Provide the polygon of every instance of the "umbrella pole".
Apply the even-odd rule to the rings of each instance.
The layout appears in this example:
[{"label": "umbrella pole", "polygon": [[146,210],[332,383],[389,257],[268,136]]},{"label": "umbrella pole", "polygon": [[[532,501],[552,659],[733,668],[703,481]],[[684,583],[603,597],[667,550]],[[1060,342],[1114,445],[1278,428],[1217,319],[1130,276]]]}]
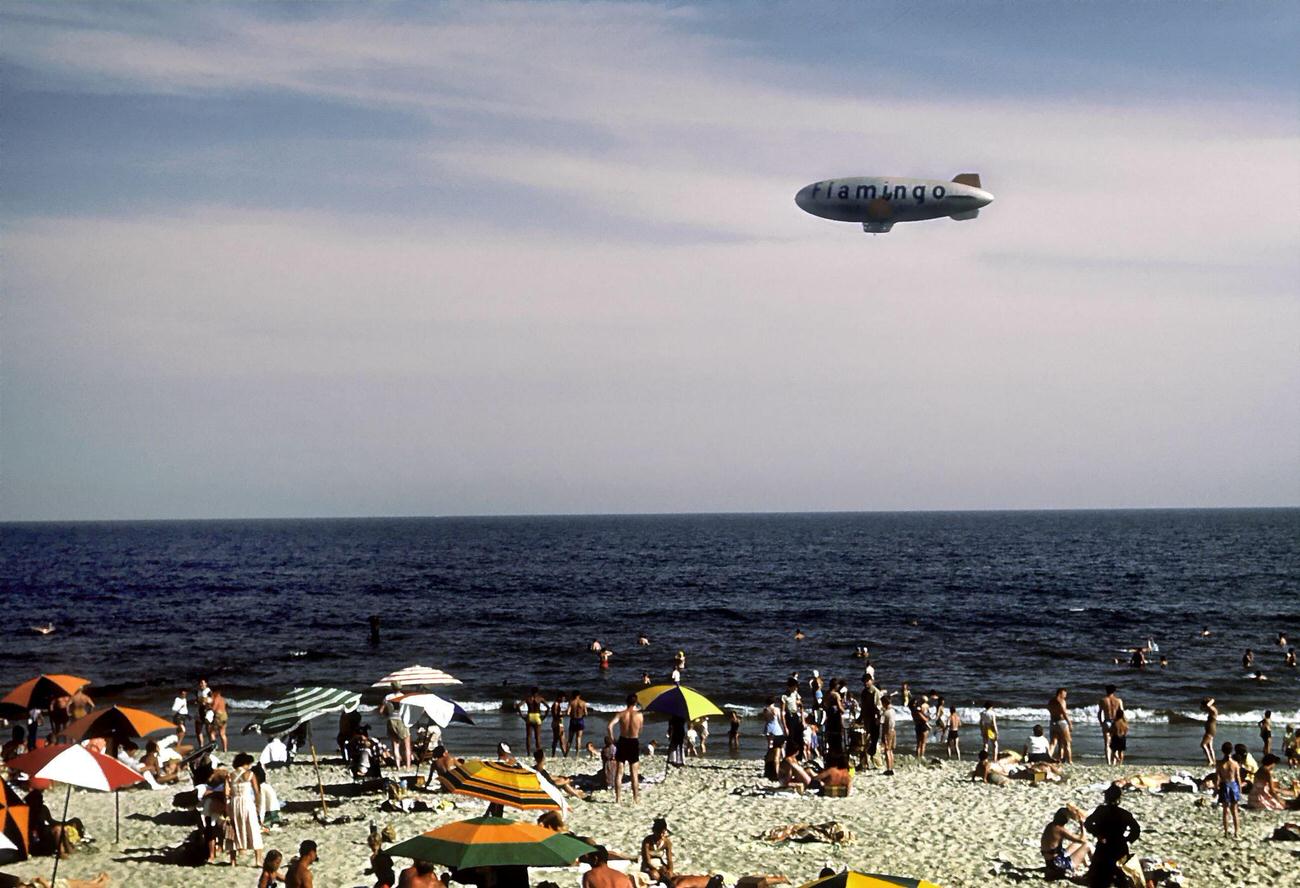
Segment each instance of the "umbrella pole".
[{"label": "umbrella pole", "polygon": [[57,884],[57,873],[62,853],[62,845],[66,838],[66,825],[72,785],[68,783],[65,799],[65,804],[62,817],[62,825],[60,831],[60,838],[55,850],[55,854],[54,865],[51,880],[52,885]]},{"label": "umbrella pole", "polygon": [[311,745],[312,758],[317,778],[322,812],[327,812],[327,804],[323,786],[323,781],[320,770],[316,749],[313,742]]},{"label": "umbrella pole", "polygon": [[115,806],[115,844],[120,844],[120,790],[114,790]]}]

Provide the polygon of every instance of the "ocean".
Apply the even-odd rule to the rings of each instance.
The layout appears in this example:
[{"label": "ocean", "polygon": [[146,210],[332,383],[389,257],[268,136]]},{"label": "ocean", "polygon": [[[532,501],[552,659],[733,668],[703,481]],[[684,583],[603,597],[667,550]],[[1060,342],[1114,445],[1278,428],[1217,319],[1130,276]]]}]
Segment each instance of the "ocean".
[{"label": "ocean", "polygon": [[[580,689],[598,710],[612,711],[645,673],[665,680],[678,649],[688,656],[684,683],[745,714],[745,754],[758,754],[761,726],[753,716],[791,673],[844,676],[856,691],[863,667],[853,650],[866,644],[884,688],[935,689],[971,719],[987,699],[1001,712],[1005,740],[1018,747],[1057,686],[1067,686],[1079,722],[1077,752],[1100,755],[1094,704],[1108,682],[1118,685],[1133,723],[1130,759],[1198,760],[1200,698],[1214,695],[1221,710],[1219,737],[1259,747],[1255,722],[1272,709],[1276,736],[1300,720],[1300,673],[1284,666],[1278,633],[1300,644],[1300,509],[1269,509],[191,521],[0,524],[0,587],[5,613],[0,679],[3,691],[40,672],[68,672],[92,678],[92,697],[165,711],[176,689],[205,678],[231,699],[233,734],[274,698],[299,684],[364,689],[391,670],[416,663],[448,670],[465,684],[444,691],[472,712],[478,726],[449,728],[447,740],[457,751],[486,751],[500,739],[522,743],[521,722],[503,708],[537,684],[547,693]],[[1151,639],[1168,659],[1167,667],[1131,668],[1126,650]],[[611,670],[601,672],[589,646],[594,639],[614,651]],[[1253,680],[1241,666],[1248,647],[1268,681]],[[381,618],[381,642],[372,646],[366,621],[372,613]],[[49,621],[57,630],[46,637],[28,628]]]}]

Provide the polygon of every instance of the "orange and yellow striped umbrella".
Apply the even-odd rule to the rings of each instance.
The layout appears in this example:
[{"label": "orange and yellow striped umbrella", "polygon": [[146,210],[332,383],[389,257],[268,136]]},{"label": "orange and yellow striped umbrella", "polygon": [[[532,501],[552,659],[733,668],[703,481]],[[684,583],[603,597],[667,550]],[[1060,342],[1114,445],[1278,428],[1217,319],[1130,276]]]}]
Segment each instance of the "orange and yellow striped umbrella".
[{"label": "orange and yellow striped umbrella", "polygon": [[450,770],[442,779],[451,791],[526,810],[559,810],[563,807],[557,799],[558,793],[534,771],[519,765],[496,761],[469,760]]},{"label": "orange and yellow striped umbrella", "polygon": [[851,871],[845,871],[807,883],[800,888],[939,888],[935,883],[920,879],[878,874],[868,874]]},{"label": "orange and yellow striped umbrella", "polygon": [[143,737],[160,730],[175,730],[172,723],[144,710],[114,705],[108,708],[93,712],[71,723],[64,732],[70,740],[77,741],[92,737],[109,738],[119,742],[132,738]]},{"label": "orange and yellow striped umbrella", "polygon": [[592,846],[567,834],[555,832],[539,825],[494,817],[481,817],[444,825],[399,843],[387,849],[390,854],[462,869],[486,866],[570,866],[580,857],[596,849]]}]

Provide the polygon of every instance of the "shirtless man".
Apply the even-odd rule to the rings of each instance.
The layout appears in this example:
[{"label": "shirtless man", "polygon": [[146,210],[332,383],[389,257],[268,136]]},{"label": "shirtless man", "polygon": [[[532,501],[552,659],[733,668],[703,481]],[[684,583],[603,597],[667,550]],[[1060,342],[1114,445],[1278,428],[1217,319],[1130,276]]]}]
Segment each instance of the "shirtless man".
[{"label": "shirtless man", "polygon": [[1124,708],[1122,699],[1116,695],[1117,688],[1113,685],[1106,685],[1105,694],[1098,703],[1098,718],[1101,729],[1107,764],[1114,764],[1114,755],[1111,744],[1114,723],[1120,711]]},{"label": "shirtless man", "polygon": [[571,750],[576,758],[582,746],[585,729],[585,720],[588,710],[588,705],[578,691],[574,691],[569,704],[568,748],[565,753],[566,757]]},{"label": "shirtless man", "polygon": [[1072,750],[1071,733],[1072,725],[1067,706],[1068,690],[1062,687],[1057,689],[1055,696],[1047,703],[1050,717],[1050,735],[1049,754],[1058,762],[1072,763]]},{"label": "shirtless man", "polygon": [[299,856],[291,862],[286,874],[285,888],[314,888],[314,881],[311,866],[318,858],[317,844],[309,839],[300,843]]},{"label": "shirtless man", "polygon": [[634,888],[635,884],[631,877],[608,866],[609,855],[607,849],[603,846],[597,846],[591,857],[591,868],[582,876],[582,888]]},{"label": "shirtless man", "polygon": [[95,709],[95,702],[85,692],[84,688],[78,690],[69,698],[67,708],[70,721],[74,721],[87,715]]},{"label": "shirtless man", "polygon": [[535,742],[536,748],[542,748],[541,733],[541,728],[543,720],[543,711],[547,703],[541,695],[538,687],[532,687],[527,697],[523,700],[525,725],[525,742],[526,752],[531,754]]},{"label": "shirtless man", "polygon": [[398,888],[446,888],[438,877],[433,863],[422,860],[415,860],[412,866],[404,869],[401,873],[397,884]]},{"label": "shirtless man", "polygon": [[639,737],[644,721],[644,716],[637,708],[637,699],[635,694],[629,694],[626,699],[626,707],[618,713],[608,724],[607,737],[614,738],[615,725],[618,729],[618,735],[615,739],[616,748],[613,780],[616,805],[620,800],[622,768],[626,763],[631,779],[632,791],[634,804],[639,801],[639,764],[640,750]]},{"label": "shirtless man", "polygon": [[229,717],[226,700],[220,690],[213,689],[210,705],[213,716],[213,721],[210,730],[212,737],[212,742],[220,742],[222,751],[228,751],[227,725]]}]

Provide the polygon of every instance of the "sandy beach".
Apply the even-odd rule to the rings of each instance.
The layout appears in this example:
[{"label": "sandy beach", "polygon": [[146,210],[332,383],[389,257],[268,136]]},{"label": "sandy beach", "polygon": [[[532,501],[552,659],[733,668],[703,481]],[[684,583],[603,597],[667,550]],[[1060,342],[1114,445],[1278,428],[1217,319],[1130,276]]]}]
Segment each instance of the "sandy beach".
[{"label": "sandy beach", "polygon": [[[729,885],[745,874],[782,874],[796,886],[815,878],[823,865],[926,878],[944,887],[1014,884],[1010,878],[993,874],[1000,860],[1032,872],[1042,865],[1036,848],[1041,829],[1056,808],[1068,802],[1089,811],[1101,801],[1099,784],[1140,770],[1080,764],[1068,768],[1066,783],[1034,786],[1017,780],[1007,787],[973,784],[966,779],[971,763],[927,765],[901,761],[894,778],[867,771],[846,800],[774,792],[761,777],[761,762],[704,758],[645,787],[638,806],[626,794],[619,806],[605,790],[572,804],[568,824],[573,832],[604,842],[610,849],[633,857],[654,816],[666,816],[673,831],[678,872],[725,873]],[[1265,840],[1279,823],[1300,819],[1295,812],[1245,812],[1240,839],[1222,837],[1218,810],[1194,795],[1130,792],[1124,802],[1144,828],[1138,854],[1177,861],[1189,886],[1300,885],[1300,847]],[[283,823],[267,837],[267,846],[291,854],[303,838],[319,842],[321,858],[315,869],[318,886],[371,886],[366,841],[370,821],[394,827],[399,840],[451,821],[480,815],[486,805],[477,799],[440,793],[418,793],[434,810],[408,814],[382,812],[380,793],[348,798],[352,782],[336,763],[324,767],[331,817],[348,821],[323,826],[314,819],[316,790],[311,767],[299,764],[270,778],[287,803]],[[89,877],[104,869],[122,886],[248,886],[257,880],[251,857],[235,869],[224,863],[189,869],[167,861],[188,832],[194,814],[172,807],[173,791],[133,790],[122,795],[122,842],[113,845],[113,796],[74,790],[70,812],[84,819],[95,843],[63,864],[60,876]],[[844,844],[768,842],[760,837],[775,826],[837,821],[855,836]],[[4,867],[4,872],[26,879],[49,872],[49,858]],[[576,886],[577,870],[533,870],[531,880]],[[598,763],[584,759],[554,762],[553,773],[594,773]],[[648,759],[647,773],[652,780],[664,776],[664,759]],[[1287,782],[1295,773],[1285,770],[1278,775]]]}]

